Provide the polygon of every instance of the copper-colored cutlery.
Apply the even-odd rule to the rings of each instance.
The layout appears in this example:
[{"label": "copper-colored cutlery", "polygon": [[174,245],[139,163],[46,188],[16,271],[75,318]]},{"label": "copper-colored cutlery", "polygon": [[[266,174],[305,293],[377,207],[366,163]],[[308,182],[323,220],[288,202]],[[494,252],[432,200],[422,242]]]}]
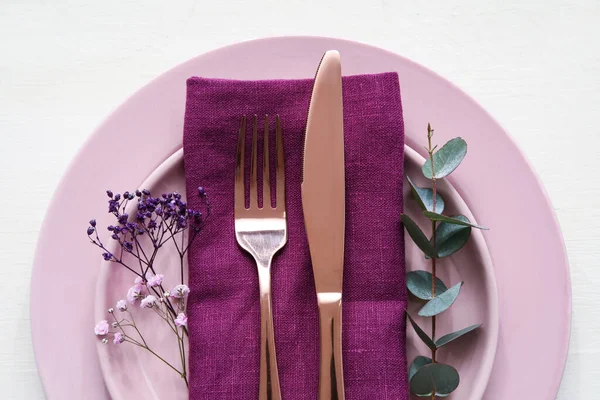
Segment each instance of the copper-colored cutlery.
[{"label": "copper-colored cutlery", "polygon": [[[341,65],[339,52],[329,51],[323,56],[316,75],[307,120],[304,154],[303,179],[301,188],[303,212],[316,288],[319,316],[320,357],[319,378],[319,400],[344,400],[344,387],[342,361],[342,289],[344,254],[345,216],[345,177]],[[273,255],[287,243],[284,164],[281,125],[280,118],[276,116],[276,207],[271,206],[269,166],[269,125],[267,116],[264,120],[263,157],[263,208],[258,206],[258,153],[257,149],[258,121],[256,115],[252,121],[252,154],[249,195],[250,199],[249,208],[245,206],[244,178],[246,117],[242,118],[237,149],[235,179],[235,225],[236,239],[240,246],[253,256],[257,264],[260,290],[261,334],[259,400],[281,400],[275,347],[271,298],[271,266]]]}]

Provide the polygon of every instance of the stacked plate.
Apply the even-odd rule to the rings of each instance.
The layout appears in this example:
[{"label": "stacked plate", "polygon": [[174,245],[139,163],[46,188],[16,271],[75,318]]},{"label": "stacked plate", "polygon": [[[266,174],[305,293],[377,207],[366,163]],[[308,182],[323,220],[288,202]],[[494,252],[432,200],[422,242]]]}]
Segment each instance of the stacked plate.
[{"label": "stacked plate", "polygon": [[[41,232],[33,271],[31,308],[33,340],[38,367],[49,400],[128,399],[134,394],[148,398],[188,398],[175,376],[167,380],[137,357],[114,357],[105,346],[99,347],[92,333],[95,319],[112,305],[114,285],[119,280],[112,269],[100,266],[99,255],[84,236],[88,220],[105,207],[104,188],[160,187],[185,193],[180,149],[185,101],[185,80],[191,76],[243,79],[305,78],[314,76],[314,62],[328,49],[338,49],[344,58],[344,75],[396,71],[400,78],[406,139],[406,172],[412,177],[422,161],[423,136],[428,122],[435,126],[437,141],[441,143],[461,135],[469,145],[469,154],[450,180],[439,189],[456,210],[491,228],[485,233],[473,231],[473,239],[461,256],[453,256],[443,273],[453,281],[468,281],[458,303],[441,319],[444,332],[483,320],[484,326],[473,337],[468,356],[447,353],[461,373],[462,382],[454,398],[504,400],[519,398],[555,399],[561,379],[569,341],[571,301],[568,265],[561,234],[549,202],[531,167],[502,128],[467,95],[430,71],[395,54],[361,44],[333,39],[296,37],[267,39],[238,44],[195,58],[157,78],[126,101],[96,131],[77,156],[56,191]],[[423,259],[407,241],[407,265],[416,270]],[[116,170],[105,161],[108,153],[111,159],[127,159],[128,167]],[[56,317],[59,310],[73,321],[68,332]],[[418,341],[409,333],[408,353],[417,352]],[[97,218],[99,225],[108,224],[108,218]],[[531,385],[532,381],[545,382],[541,385]],[[244,62],[251,55],[254,63]]]}]

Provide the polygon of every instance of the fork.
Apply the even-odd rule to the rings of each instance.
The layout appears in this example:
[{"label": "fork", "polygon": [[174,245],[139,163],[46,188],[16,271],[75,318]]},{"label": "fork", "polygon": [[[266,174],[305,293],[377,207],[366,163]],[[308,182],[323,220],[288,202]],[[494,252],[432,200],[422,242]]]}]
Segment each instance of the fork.
[{"label": "fork", "polygon": [[257,265],[260,291],[260,307],[261,329],[260,362],[259,400],[280,400],[281,396],[275,348],[273,318],[271,295],[271,267],[273,256],[287,243],[287,225],[286,220],[284,163],[281,126],[279,114],[276,119],[276,205],[272,208],[271,201],[269,158],[269,133],[268,116],[265,116],[264,128],[263,175],[263,207],[259,208],[258,200],[257,159],[257,115],[253,119],[253,131],[249,195],[250,201],[248,209],[245,205],[245,178],[244,180],[246,116],[242,118],[237,147],[235,177],[234,212],[236,240],[241,247],[253,256]]}]

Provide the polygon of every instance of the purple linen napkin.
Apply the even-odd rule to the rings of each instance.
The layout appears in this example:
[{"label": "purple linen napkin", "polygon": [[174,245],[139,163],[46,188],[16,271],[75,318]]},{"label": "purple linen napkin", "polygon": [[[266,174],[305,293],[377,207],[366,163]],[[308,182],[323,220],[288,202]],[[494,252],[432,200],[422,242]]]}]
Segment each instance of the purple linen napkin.
[{"label": "purple linen napkin", "polygon": [[[288,244],[275,256],[272,269],[272,283],[275,337],[282,396],[286,400],[317,399],[319,346],[317,305],[311,264],[303,220],[300,186],[302,177],[304,131],[313,80],[238,81],[190,78],[187,83],[187,99],[184,130],[184,155],[189,208],[198,208],[197,188],[202,185],[209,195],[213,211],[203,232],[189,252],[189,263],[190,399],[218,399],[253,400],[258,397],[259,369],[259,297],[257,271],[253,259],[238,246],[235,239],[233,214],[235,154],[241,115],[280,115],[282,119],[287,197]],[[405,336],[406,295],[403,232],[401,227],[404,130],[398,78],[395,73],[343,77],[346,172],[346,231],[343,300],[343,357],[347,400],[383,399],[408,400]],[[275,118],[270,118],[273,133]]]}]

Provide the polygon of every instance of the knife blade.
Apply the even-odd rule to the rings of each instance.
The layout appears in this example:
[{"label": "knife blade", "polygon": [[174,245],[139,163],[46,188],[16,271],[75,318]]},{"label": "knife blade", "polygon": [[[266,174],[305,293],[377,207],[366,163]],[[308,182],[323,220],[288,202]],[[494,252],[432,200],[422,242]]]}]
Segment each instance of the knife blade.
[{"label": "knife blade", "polygon": [[344,390],[342,366],[341,327],[341,310],[344,252],[345,218],[345,180],[343,114],[341,65],[340,54],[336,51],[326,51],[316,73],[307,119],[304,153],[303,180],[301,188],[303,211],[319,307],[320,347],[319,400],[344,399]]}]

